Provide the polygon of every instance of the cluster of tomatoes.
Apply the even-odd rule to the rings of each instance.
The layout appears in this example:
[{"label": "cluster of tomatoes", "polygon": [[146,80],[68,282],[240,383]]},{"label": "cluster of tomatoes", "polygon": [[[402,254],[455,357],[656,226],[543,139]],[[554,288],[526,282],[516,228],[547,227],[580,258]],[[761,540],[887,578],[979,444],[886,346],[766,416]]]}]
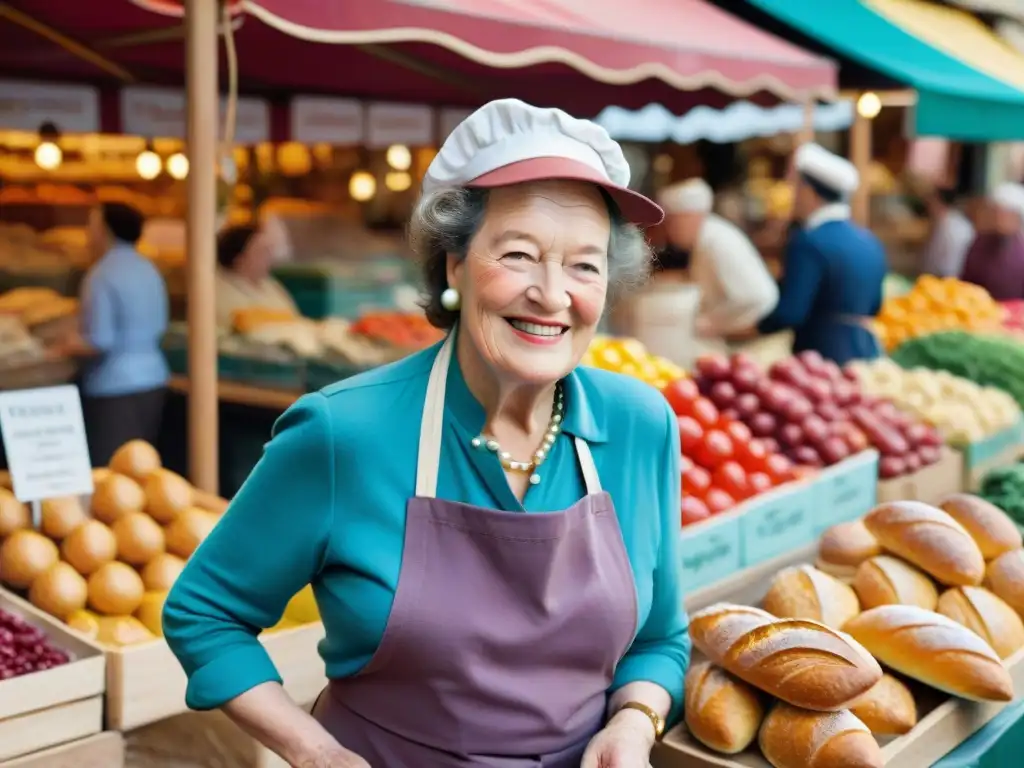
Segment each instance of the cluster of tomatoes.
[{"label": "cluster of tomatoes", "polygon": [[671,407],[677,416],[682,453],[682,497],[681,524],[686,526],[731,509],[738,503],[795,478],[794,468],[789,459],[779,453],[768,450],[763,441],[753,437],[749,428],[741,422],[721,414],[712,401],[702,396],[694,380],[683,378],[669,383],[663,391]]}]

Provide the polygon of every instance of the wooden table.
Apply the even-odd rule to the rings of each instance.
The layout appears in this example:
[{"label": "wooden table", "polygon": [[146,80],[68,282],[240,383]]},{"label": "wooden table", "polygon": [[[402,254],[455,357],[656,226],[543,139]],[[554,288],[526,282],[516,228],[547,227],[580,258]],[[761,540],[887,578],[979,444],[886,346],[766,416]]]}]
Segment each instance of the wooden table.
[{"label": "wooden table", "polygon": [[[218,397],[221,402],[279,410],[286,410],[304,393],[298,390],[276,389],[265,388],[221,379],[218,383]],[[188,378],[184,376],[172,376],[169,382],[169,389],[180,394],[188,395],[190,387]]]}]

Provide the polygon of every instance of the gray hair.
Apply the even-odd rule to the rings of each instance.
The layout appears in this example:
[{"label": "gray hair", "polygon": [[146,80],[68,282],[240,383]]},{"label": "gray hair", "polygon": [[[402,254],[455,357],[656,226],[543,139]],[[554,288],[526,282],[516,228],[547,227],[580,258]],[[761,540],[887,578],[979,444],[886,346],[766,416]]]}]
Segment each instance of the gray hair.
[{"label": "gray hair", "polygon": [[[409,237],[411,248],[421,261],[424,290],[421,304],[430,323],[440,329],[449,330],[458,318],[458,312],[447,309],[441,304],[440,295],[448,288],[447,257],[450,252],[462,260],[467,254],[470,243],[482,224],[487,208],[488,192],[484,189],[458,187],[438,190],[423,194],[414,209],[409,226]],[[625,221],[613,200],[601,189],[611,220],[610,240],[608,249],[609,297],[611,301],[629,290],[643,284],[650,271],[652,255],[644,234],[638,227]]]}]

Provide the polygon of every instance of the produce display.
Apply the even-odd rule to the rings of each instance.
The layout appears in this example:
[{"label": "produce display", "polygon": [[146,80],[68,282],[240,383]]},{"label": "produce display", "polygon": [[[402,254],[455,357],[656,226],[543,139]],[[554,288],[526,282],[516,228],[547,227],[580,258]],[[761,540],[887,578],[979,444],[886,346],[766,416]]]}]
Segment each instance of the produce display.
[{"label": "produce display", "polygon": [[848,368],[855,373],[863,391],[869,395],[890,401],[913,418],[935,426],[947,444],[958,446],[979,441],[1018,424],[1022,416],[1020,407],[1008,393],[993,387],[985,387],[945,371],[937,371],[926,368],[904,369],[888,358],[881,358],[871,362],[859,361],[851,363]]},{"label": "produce display", "polygon": [[0,681],[64,665],[70,661],[69,655],[63,650],[53,645],[44,631],[32,625],[23,618],[0,608]]},{"label": "produce display", "polygon": [[[720,602],[691,615],[690,635],[698,655],[687,676],[685,722],[690,735],[715,753],[738,754],[757,749],[774,768],[810,768],[844,765],[882,768],[884,763],[878,739],[906,734],[918,724],[918,701],[928,688],[971,701],[1009,702],[1014,698],[1014,683],[1003,661],[1024,648],[1024,554],[1020,532],[1001,510],[979,498],[959,493],[936,507],[917,502],[891,502],[877,506],[861,520],[832,528],[822,536],[819,566],[840,565],[842,578],[810,565],[789,566],[775,574],[759,607]],[[824,656],[837,662],[822,665]]]},{"label": "produce display", "polygon": [[685,527],[732,508],[738,503],[795,478],[792,462],[754,436],[746,425],[732,417],[721,413],[711,401],[702,396],[695,382],[688,379],[677,379],[666,386],[663,392],[678,419],[682,456],[682,498],[681,523]]},{"label": "produce display", "polygon": [[1002,467],[992,470],[983,478],[979,492],[980,496],[1003,510],[1020,526],[1024,527],[1024,464],[1017,463],[1006,467]]},{"label": "produce display", "polygon": [[[87,508],[77,496],[43,501],[40,530],[32,530],[29,512],[5,488],[0,491],[0,580],[5,585],[24,594],[35,607],[67,623],[74,630],[105,645],[118,647],[150,641],[162,636],[161,616],[164,600],[189,558],[218,522],[218,513],[199,506],[200,496],[184,478],[163,468],[159,453],[145,441],[131,441],[114,453],[108,468],[94,470],[94,493]],[[298,624],[297,616],[309,617],[309,588],[295,597],[277,629]]]},{"label": "produce display", "polygon": [[582,359],[580,364],[632,376],[662,390],[668,383],[686,376],[685,370],[664,358],[651,354],[641,342],[630,338],[616,338],[599,335],[595,337]]},{"label": "produce display", "polygon": [[892,350],[908,340],[938,332],[956,329],[975,331],[993,331],[1000,328],[1003,320],[1003,309],[983,288],[952,278],[938,278],[929,274],[920,277],[909,292],[901,296],[886,299],[874,324],[877,335],[886,350]]},{"label": "produce display", "polygon": [[423,349],[441,340],[444,336],[444,332],[432,326],[422,313],[383,312],[374,312],[363,315],[350,326],[350,333],[378,342],[384,343],[400,349],[413,350]]},{"label": "produce display", "polygon": [[871,446],[880,452],[880,477],[887,479],[914,472],[941,459],[942,438],[933,428],[909,417],[890,402],[864,395],[854,371],[844,371],[815,352],[804,352],[798,356],[775,363],[767,373],[743,355],[728,357],[710,356],[698,359],[696,379],[700,391],[722,410],[725,416],[741,420],[765,445],[769,452],[781,451],[799,466],[817,467],[833,465]]},{"label": "produce display", "polygon": [[1002,301],[1001,304],[1004,312],[1003,323],[1003,328],[1012,332],[1020,333],[1024,332],[1024,301],[1020,300]]}]

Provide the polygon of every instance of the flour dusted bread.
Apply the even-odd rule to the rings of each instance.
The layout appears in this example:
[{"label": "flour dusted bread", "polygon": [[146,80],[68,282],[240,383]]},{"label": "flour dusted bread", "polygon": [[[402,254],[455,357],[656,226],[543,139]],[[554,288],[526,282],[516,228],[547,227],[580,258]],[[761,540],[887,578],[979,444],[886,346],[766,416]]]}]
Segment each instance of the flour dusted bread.
[{"label": "flour dusted bread", "polygon": [[688,671],[685,682],[685,720],[690,733],[701,742],[715,751],[726,754],[736,754],[746,749],[755,739],[764,717],[764,707],[756,690],[705,660],[693,664]]},{"label": "flour dusted bread", "polygon": [[843,628],[865,647],[882,663],[901,674],[958,697],[979,701],[1009,701],[1013,699],[1012,680],[997,654],[988,643],[976,634],[945,616],[913,606],[887,605],[862,612]]},{"label": "flour dusted bread", "polygon": [[763,608],[778,618],[810,619],[838,629],[861,610],[856,594],[851,587],[835,578],[811,566],[803,565],[783,569],[775,577],[763,602]]},{"label": "flour dusted bread", "polygon": [[816,712],[799,709],[780,702],[767,715],[759,733],[759,746],[766,759],[776,768],[883,768],[883,760],[880,748],[866,725],[849,711],[827,712]]},{"label": "flour dusted bread", "polygon": [[864,610],[890,604],[916,605],[927,610],[934,610],[938,600],[938,590],[930,578],[922,572],[902,560],[882,554],[861,564],[853,581],[853,587]]},{"label": "flour dusted bread", "polygon": [[815,565],[822,571],[847,582],[853,578],[859,565],[866,560],[882,553],[882,548],[875,537],[868,531],[862,520],[857,520],[838,524],[829,528],[823,533],[819,542],[818,556]]},{"label": "flour dusted bread", "polygon": [[976,586],[981,584],[985,574],[985,561],[977,544],[967,531],[946,512],[925,503],[913,501],[900,501],[879,505],[864,518],[865,525],[883,547],[926,572],[941,583],[951,586]]},{"label": "flour dusted bread", "polygon": [[985,586],[1009,605],[1020,615],[1024,618],[1024,550],[1019,549],[1014,551],[1003,554],[988,564],[986,573]]},{"label": "flour dusted bread", "polygon": [[902,735],[908,733],[918,723],[916,704],[912,694],[906,685],[891,675],[886,674],[869,692],[859,699],[850,707],[850,711],[860,719],[873,734],[885,736]]},{"label": "flour dusted bread", "polygon": [[978,545],[985,560],[991,560],[1006,552],[1020,549],[1024,544],[1021,534],[1011,519],[1000,509],[986,500],[970,494],[953,494],[942,501],[940,508],[956,520],[968,532]]},{"label": "flour dusted bread", "polygon": [[1008,604],[986,589],[975,587],[957,587],[944,592],[938,602],[938,612],[971,630],[984,639],[1002,659],[1008,658],[1024,646],[1024,621]]},{"label": "flour dusted bread", "polygon": [[857,642],[843,633],[816,622],[803,619],[779,619],[758,608],[722,603],[705,608],[691,616],[690,632],[694,645],[712,662],[755,687],[795,706],[816,710],[831,711],[842,709],[869,690],[883,676],[878,662]]}]

